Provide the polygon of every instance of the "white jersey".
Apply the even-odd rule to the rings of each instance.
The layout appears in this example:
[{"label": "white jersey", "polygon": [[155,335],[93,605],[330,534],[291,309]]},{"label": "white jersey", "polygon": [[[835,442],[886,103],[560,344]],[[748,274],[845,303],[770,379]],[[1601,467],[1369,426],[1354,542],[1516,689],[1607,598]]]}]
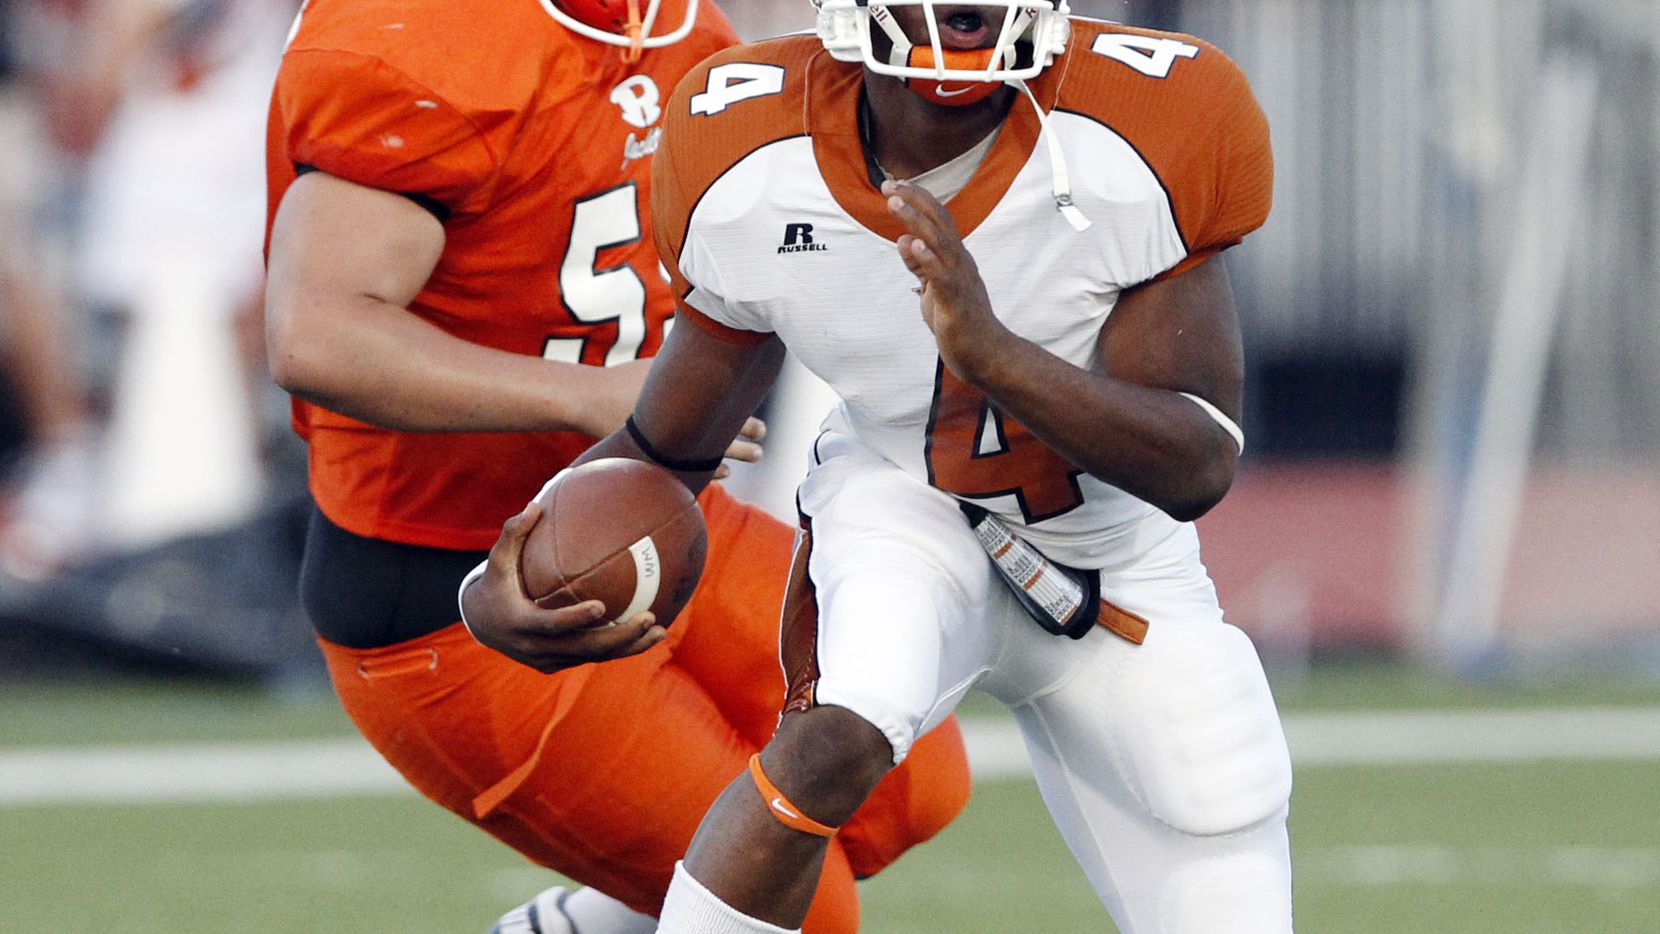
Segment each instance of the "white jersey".
[{"label": "white jersey", "polygon": [[[1083,474],[943,367],[894,242],[904,231],[870,176],[856,122],[862,69],[832,60],[812,36],[729,49],[695,68],[669,103],[653,175],[654,227],[686,319],[723,340],[757,342],[775,335],[841,396],[797,498],[804,520],[780,624],[780,656],[789,684],[785,713],[832,705],[864,719],[887,738],[896,762],[974,686],[1004,701],[1014,713],[1054,820],[1121,931],[1291,932],[1291,860],[1285,824],[1292,769],[1267,682],[1247,637],[1226,624],[1197,554],[1197,534],[1144,502]],[[1099,368],[1098,337],[1123,290],[1197,265],[1262,223],[1272,179],[1265,123],[1238,70],[1217,50],[1180,36],[1076,20],[1068,51],[1030,84],[1064,151],[1075,202],[1093,225],[1079,233],[1060,215],[1035,109],[1020,98],[976,173],[947,203],[1004,325],[1078,367]],[[1054,636],[1033,622],[998,578],[957,506],[965,499],[995,510],[1056,559],[1100,570],[1101,622],[1076,641]],[[686,885],[671,889],[660,931],[700,930],[676,896]]]},{"label": "white jersey", "polygon": [[[1130,556],[1138,524],[1172,522],[1148,504],[1073,467],[943,367],[894,242],[903,231],[871,178],[856,125],[861,68],[832,60],[811,36],[793,36],[729,50],[692,71],[670,104],[663,149],[656,163],[654,218],[662,254],[671,259],[684,314],[722,338],[743,341],[775,334],[843,400],[826,427],[847,432],[909,474],[1001,515],[1054,558],[1084,567],[1105,567]],[[947,203],[979,268],[995,312],[1010,330],[1080,368],[1099,368],[1098,335],[1123,290],[1201,263],[1263,223],[1270,198],[1272,170],[1265,121],[1240,72],[1221,52],[1190,38],[1076,19],[1068,51],[1031,84],[1065,153],[1074,201],[1093,226],[1076,232],[1056,207],[1051,164],[1033,105],[1022,94],[987,157],[967,186]]]}]

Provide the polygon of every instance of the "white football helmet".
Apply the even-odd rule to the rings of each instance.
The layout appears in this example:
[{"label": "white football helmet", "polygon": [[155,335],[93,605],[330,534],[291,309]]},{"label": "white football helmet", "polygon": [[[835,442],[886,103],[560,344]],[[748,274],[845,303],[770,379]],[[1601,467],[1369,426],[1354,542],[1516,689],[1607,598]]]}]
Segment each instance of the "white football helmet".
[{"label": "white football helmet", "polygon": [[[817,10],[817,33],[826,50],[837,60],[861,63],[875,73],[901,78],[916,92],[939,104],[959,104],[981,99],[1001,84],[1034,78],[1064,51],[1069,29],[1067,0],[812,0]],[[991,47],[968,50],[946,48],[935,12],[937,7],[976,8],[984,26],[1000,28]],[[889,8],[904,6],[922,6],[929,33],[927,45],[915,45],[894,20]],[[893,43],[886,60],[873,53],[870,28],[873,21]],[[981,83],[987,86],[971,92],[943,87],[948,83]],[[1030,56],[1019,55],[1017,45],[1030,45]]]},{"label": "white football helmet", "polygon": [[684,39],[695,25],[700,0],[686,0],[686,12],[679,26],[668,32],[653,32],[663,0],[540,0],[541,5],[549,15],[569,29],[583,36],[603,43],[628,49],[627,55],[630,61],[637,60],[642,50],[670,45]]}]

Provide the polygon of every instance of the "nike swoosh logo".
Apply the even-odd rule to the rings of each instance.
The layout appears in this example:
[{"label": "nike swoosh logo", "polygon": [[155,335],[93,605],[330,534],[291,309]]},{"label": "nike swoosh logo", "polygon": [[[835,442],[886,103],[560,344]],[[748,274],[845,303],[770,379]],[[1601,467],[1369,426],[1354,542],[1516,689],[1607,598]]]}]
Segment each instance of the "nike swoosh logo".
[{"label": "nike swoosh logo", "polygon": [[787,817],[794,819],[801,819],[801,815],[797,813],[787,806],[781,797],[775,797],[771,800],[770,805],[773,809]]},{"label": "nike swoosh logo", "polygon": [[936,94],[941,97],[953,97],[968,93],[974,89],[974,85],[967,85],[958,90],[947,90],[945,84],[938,84],[936,88]]}]

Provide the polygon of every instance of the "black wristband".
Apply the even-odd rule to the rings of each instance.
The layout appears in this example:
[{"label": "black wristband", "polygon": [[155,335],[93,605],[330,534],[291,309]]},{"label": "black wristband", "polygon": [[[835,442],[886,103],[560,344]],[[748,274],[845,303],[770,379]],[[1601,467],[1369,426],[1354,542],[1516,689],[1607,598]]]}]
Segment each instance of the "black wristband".
[{"label": "black wristband", "polygon": [[718,457],[704,460],[683,460],[666,457],[648,440],[631,415],[625,422],[625,429],[638,447],[650,460],[661,466],[673,471],[689,473],[713,472],[721,465],[723,458]]}]

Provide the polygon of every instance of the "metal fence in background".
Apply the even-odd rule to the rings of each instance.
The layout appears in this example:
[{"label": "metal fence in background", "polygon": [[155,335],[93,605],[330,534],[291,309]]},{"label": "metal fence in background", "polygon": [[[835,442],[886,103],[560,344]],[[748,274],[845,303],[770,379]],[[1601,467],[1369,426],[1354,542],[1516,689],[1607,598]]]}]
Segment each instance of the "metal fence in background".
[{"label": "metal fence in background", "polygon": [[1234,257],[1248,339],[1257,354],[1398,354],[1406,368],[1398,585],[1402,615],[1427,653],[1457,663],[1478,663],[1503,645],[1529,641],[1593,651],[1660,624],[1660,594],[1650,570],[1660,559],[1660,196],[1660,5],[1639,0],[1186,0],[1182,26],[1227,48],[1251,76],[1275,129],[1279,195],[1274,219]]}]

